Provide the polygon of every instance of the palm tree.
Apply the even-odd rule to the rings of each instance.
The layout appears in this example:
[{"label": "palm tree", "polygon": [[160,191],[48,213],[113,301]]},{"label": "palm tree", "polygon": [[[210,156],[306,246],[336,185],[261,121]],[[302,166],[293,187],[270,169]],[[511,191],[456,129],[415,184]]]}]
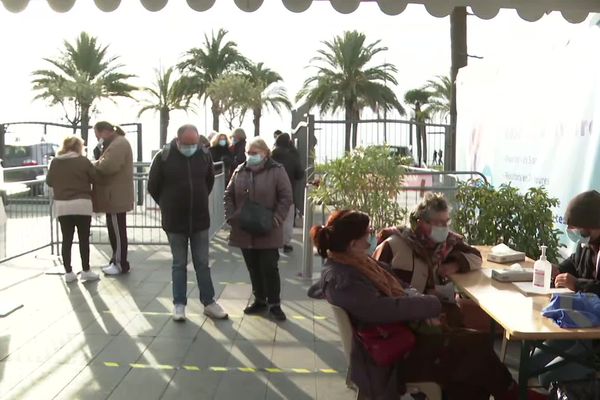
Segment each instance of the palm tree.
[{"label": "palm tree", "polygon": [[430,108],[429,106],[432,93],[423,89],[413,89],[405,93],[404,99],[406,103],[412,105],[413,109],[413,119],[415,122],[416,128],[417,150],[417,164],[421,166],[421,161],[426,164],[427,160],[427,144],[425,123],[430,117]]},{"label": "palm tree", "polygon": [[297,96],[297,101],[304,98],[310,107],[318,106],[321,113],[343,109],[345,113],[345,149],[348,153],[357,143],[357,122],[361,110],[365,105],[375,110],[378,106],[388,110],[394,108],[404,115],[404,110],[393,91],[386,84],[397,85],[394,74],[398,71],[393,64],[386,63],[370,66],[372,59],[379,53],[387,51],[387,47],[379,47],[380,40],[365,45],[366,36],[356,31],[346,31],[343,35],[335,37],[333,41],[323,41],[325,48],[318,50],[318,55],[310,61],[317,70],[317,74],[305,80],[304,85]]},{"label": "palm tree", "polygon": [[452,95],[452,84],[451,79],[447,76],[437,75],[435,80],[428,80],[422,89],[430,92],[429,105],[429,109],[432,115],[436,114],[441,116],[445,121],[450,113],[450,106]]},{"label": "palm tree", "polygon": [[213,119],[213,130],[218,131],[219,127],[219,118],[220,114],[218,104],[207,94],[207,90],[211,84],[222,76],[226,74],[240,69],[247,65],[247,59],[238,51],[236,42],[230,41],[223,42],[228,32],[220,28],[215,37],[214,31],[210,39],[206,34],[203,48],[192,48],[185,53],[186,57],[178,66],[181,72],[189,79],[190,85],[188,89],[190,93],[196,95],[199,99],[208,98],[211,100],[211,108]]},{"label": "palm tree", "polygon": [[76,131],[77,126],[81,124],[81,137],[87,144],[90,111],[96,101],[103,98],[124,97],[131,98],[131,92],[137,89],[126,81],[135,76],[118,71],[124,66],[117,62],[118,56],[111,57],[107,55],[108,46],[99,45],[97,38],[82,32],[79,36],[74,45],[66,41],[59,57],[55,59],[43,58],[55,68],[34,71],[33,90],[41,92],[34,98],[47,100],[53,105],[62,105],[66,118]]},{"label": "palm tree", "polygon": [[210,84],[206,93],[212,100],[214,109],[224,116],[230,130],[237,126],[241,126],[247,112],[252,106],[257,95],[256,89],[249,81],[247,77],[239,74],[227,74],[222,76]]},{"label": "palm tree", "polygon": [[159,113],[160,135],[160,146],[161,148],[166,144],[171,111],[176,110],[189,110],[191,97],[187,93],[187,84],[186,79],[182,78],[177,79],[173,76],[174,68],[170,67],[165,72],[162,68],[155,70],[156,76],[156,80],[153,87],[145,87],[141,89],[153,98],[147,101],[145,106],[139,111],[138,116],[140,116],[145,112],[151,110]]},{"label": "palm tree", "polygon": [[277,83],[282,82],[282,77],[274,71],[264,66],[262,62],[257,63],[249,63],[246,68],[248,80],[256,88],[256,95],[252,105],[254,129],[254,136],[259,136],[260,132],[260,120],[262,116],[263,107],[270,108],[281,115],[282,106],[290,110],[292,106],[288,98],[285,88]]}]

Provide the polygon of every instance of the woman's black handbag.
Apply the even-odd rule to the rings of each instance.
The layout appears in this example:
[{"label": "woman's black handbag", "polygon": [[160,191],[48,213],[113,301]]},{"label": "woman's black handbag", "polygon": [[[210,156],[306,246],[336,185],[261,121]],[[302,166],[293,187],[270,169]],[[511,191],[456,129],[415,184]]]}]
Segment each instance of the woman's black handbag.
[{"label": "woman's black handbag", "polygon": [[240,228],[254,236],[260,236],[268,234],[273,228],[273,219],[274,215],[273,211],[258,203],[248,198],[242,207],[239,218],[239,224]]}]

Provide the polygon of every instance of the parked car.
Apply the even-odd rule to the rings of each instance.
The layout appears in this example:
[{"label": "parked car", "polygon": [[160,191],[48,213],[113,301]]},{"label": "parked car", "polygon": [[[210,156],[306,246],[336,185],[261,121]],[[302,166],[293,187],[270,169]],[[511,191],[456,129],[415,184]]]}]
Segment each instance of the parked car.
[{"label": "parked car", "polygon": [[[2,165],[4,168],[19,167],[30,167],[41,166],[38,168],[30,168],[25,170],[11,171],[4,171],[4,182],[15,182],[39,180],[39,177],[45,175],[45,168],[52,157],[54,157],[60,145],[52,143],[36,143],[29,145],[14,144],[12,145],[5,145],[4,157],[2,159]],[[43,194],[43,183],[41,182],[28,184],[33,195]]]}]

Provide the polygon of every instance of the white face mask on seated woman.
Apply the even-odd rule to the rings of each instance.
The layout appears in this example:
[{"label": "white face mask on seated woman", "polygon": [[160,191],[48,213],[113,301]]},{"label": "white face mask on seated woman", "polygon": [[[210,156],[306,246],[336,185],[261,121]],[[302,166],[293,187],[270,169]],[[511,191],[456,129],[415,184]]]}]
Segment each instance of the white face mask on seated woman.
[{"label": "white face mask on seated woman", "polygon": [[418,228],[421,232],[428,236],[434,243],[442,243],[446,241],[450,231],[449,227],[451,220],[450,221],[449,211],[441,211],[432,214],[428,219],[419,219],[418,222],[419,223]]}]

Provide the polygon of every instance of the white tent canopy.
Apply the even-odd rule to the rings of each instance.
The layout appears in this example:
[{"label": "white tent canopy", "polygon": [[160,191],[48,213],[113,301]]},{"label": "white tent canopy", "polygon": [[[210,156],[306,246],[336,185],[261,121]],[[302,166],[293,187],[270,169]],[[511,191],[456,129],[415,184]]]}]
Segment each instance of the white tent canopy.
[{"label": "white tent canopy", "polygon": [[[424,5],[428,12],[435,17],[444,17],[449,15],[454,7],[466,6],[470,7],[473,13],[482,19],[490,19],[497,15],[500,9],[515,9],[522,18],[528,21],[534,21],[540,19],[544,14],[554,11],[561,12],[564,18],[570,22],[575,23],[584,21],[590,12],[600,12],[600,0],[362,0],[363,1],[376,1],[380,9],[388,15],[395,15],[401,13],[408,4],[419,4]],[[361,0],[325,0],[321,1],[329,1],[339,13],[351,13],[359,7]],[[286,8],[293,12],[303,12],[310,8],[313,0],[281,0]],[[241,10],[249,12],[255,11],[260,8],[265,0],[233,0]],[[24,10],[31,0],[0,0],[6,9],[12,12],[19,12]],[[51,8],[58,12],[67,12],[72,8],[76,0],[47,0]],[[190,8],[196,11],[205,11],[209,9],[215,4],[216,0],[186,0]],[[110,12],[115,10],[120,6],[121,0],[93,0],[101,11]],[[153,12],[159,11],[165,7],[169,0],[139,0],[146,9]]]}]

